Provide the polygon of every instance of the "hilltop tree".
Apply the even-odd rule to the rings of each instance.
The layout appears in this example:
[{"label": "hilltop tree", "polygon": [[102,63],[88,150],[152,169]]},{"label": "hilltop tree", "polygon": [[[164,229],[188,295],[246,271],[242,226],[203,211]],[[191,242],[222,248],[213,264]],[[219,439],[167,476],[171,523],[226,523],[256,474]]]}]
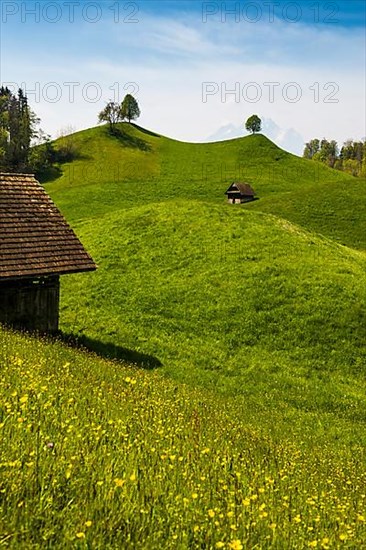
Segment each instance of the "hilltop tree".
[{"label": "hilltop tree", "polygon": [[253,134],[261,131],[261,119],[256,115],[252,115],[252,116],[248,118],[245,124],[245,126],[246,130],[251,132]]},{"label": "hilltop tree", "polygon": [[124,99],[121,105],[121,113],[122,119],[127,119],[129,123],[133,120],[137,119],[140,115],[140,110],[138,104],[136,100],[132,95],[128,94],[127,94]]},{"label": "hilltop tree", "polygon": [[120,105],[110,100],[106,105],[104,109],[99,113],[98,118],[99,123],[104,122],[109,123],[111,133],[114,133],[115,129],[115,125],[123,118]]}]

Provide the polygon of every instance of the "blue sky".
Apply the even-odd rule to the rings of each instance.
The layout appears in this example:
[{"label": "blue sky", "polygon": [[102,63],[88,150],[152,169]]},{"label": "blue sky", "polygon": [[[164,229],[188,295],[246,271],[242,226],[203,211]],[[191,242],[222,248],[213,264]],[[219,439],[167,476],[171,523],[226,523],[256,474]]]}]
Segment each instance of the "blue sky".
[{"label": "blue sky", "polygon": [[[126,93],[133,93],[139,101],[142,113],[139,124],[177,139],[199,142],[212,135],[220,137],[220,128],[232,128],[232,134],[240,134],[243,121],[254,112],[272,122],[266,128],[278,128],[269,136],[297,153],[301,142],[316,137],[334,138],[340,142],[348,138],[360,139],[365,136],[365,2],[361,0],[326,2],[309,0],[285,1],[200,2],[196,0],[130,1],[115,0],[91,1],[2,1],[1,8],[1,43],[0,76],[2,82],[24,87],[34,110],[41,117],[43,129],[53,135],[69,125],[77,129],[95,126],[99,112],[109,99],[121,100]],[[284,135],[297,137],[292,145]]]}]

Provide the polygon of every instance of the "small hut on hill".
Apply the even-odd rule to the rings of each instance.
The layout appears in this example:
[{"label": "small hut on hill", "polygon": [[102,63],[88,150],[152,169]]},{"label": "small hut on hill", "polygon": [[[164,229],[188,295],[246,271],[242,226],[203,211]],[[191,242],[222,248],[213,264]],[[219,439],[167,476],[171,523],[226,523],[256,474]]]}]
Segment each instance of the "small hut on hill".
[{"label": "small hut on hill", "polygon": [[251,186],[247,183],[243,182],[233,182],[224,194],[227,195],[229,203],[233,204],[237,203],[238,204],[247,202],[251,201],[255,199],[255,193]]},{"label": "small hut on hill", "polygon": [[33,175],[0,173],[0,322],[31,331],[54,332],[58,331],[59,309],[59,277],[64,274],[91,271],[96,269],[96,265],[46,192]]}]

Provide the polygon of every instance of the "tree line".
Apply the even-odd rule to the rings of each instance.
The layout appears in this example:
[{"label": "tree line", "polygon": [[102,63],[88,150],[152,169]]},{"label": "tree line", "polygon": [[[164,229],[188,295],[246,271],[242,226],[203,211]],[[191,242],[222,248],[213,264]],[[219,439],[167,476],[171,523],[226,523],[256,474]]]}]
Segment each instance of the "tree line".
[{"label": "tree line", "polygon": [[342,147],[340,148],[335,140],[328,141],[325,137],[321,140],[315,138],[306,143],[304,148],[303,157],[324,163],[330,167],[339,170],[344,171],[354,176],[366,176],[366,141],[360,141],[348,140],[344,142]]}]

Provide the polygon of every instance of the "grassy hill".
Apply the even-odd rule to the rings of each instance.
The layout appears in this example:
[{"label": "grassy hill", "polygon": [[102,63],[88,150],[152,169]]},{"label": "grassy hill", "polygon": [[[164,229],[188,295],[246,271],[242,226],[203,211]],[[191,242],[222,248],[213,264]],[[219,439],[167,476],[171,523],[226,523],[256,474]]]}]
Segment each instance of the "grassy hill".
[{"label": "grassy hill", "polygon": [[[0,445],[0,543],[9,548],[158,548],[167,549],[320,548],[361,547],[366,536],[364,463],[366,406],[365,367],[366,308],[365,193],[363,181],[284,152],[261,135],[212,144],[188,144],[172,140],[123,123],[117,136],[111,137],[103,126],[73,135],[79,158],[61,167],[62,175],[45,186],[98,264],[98,272],[62,277],[61,318],[62,335],[115,362],[56,343],[41,342],[0,330],[0,436],[4,445]],[[223,193],[233,179],[250,181],[261,199],[245,206],[226,205]]]},{"label": "grassy hill", "polygon": [[64,175],[46,187],[70,221],[94,217],[99,217],[107,212],[136,206],[149,202],[159,202],[178,198],[195,199],[223,205],[225,191],[232,180],[245,180],[252,184],[260,200],[245,207],[278,215],[298,224],[332,238],[345,245],[358,248],[366,249],[365,224],[366,187],[364,181],[306,159],[302,159],[282,150],[264,136],[255,135],[228,141],[208,144],[194,144],[175,141],[134,126],[120,124],[120,135],[113,137],[109,135],[106,127],[93,128],[73,135],[72,139],[79,150],[80,158],[62,167]]}]

